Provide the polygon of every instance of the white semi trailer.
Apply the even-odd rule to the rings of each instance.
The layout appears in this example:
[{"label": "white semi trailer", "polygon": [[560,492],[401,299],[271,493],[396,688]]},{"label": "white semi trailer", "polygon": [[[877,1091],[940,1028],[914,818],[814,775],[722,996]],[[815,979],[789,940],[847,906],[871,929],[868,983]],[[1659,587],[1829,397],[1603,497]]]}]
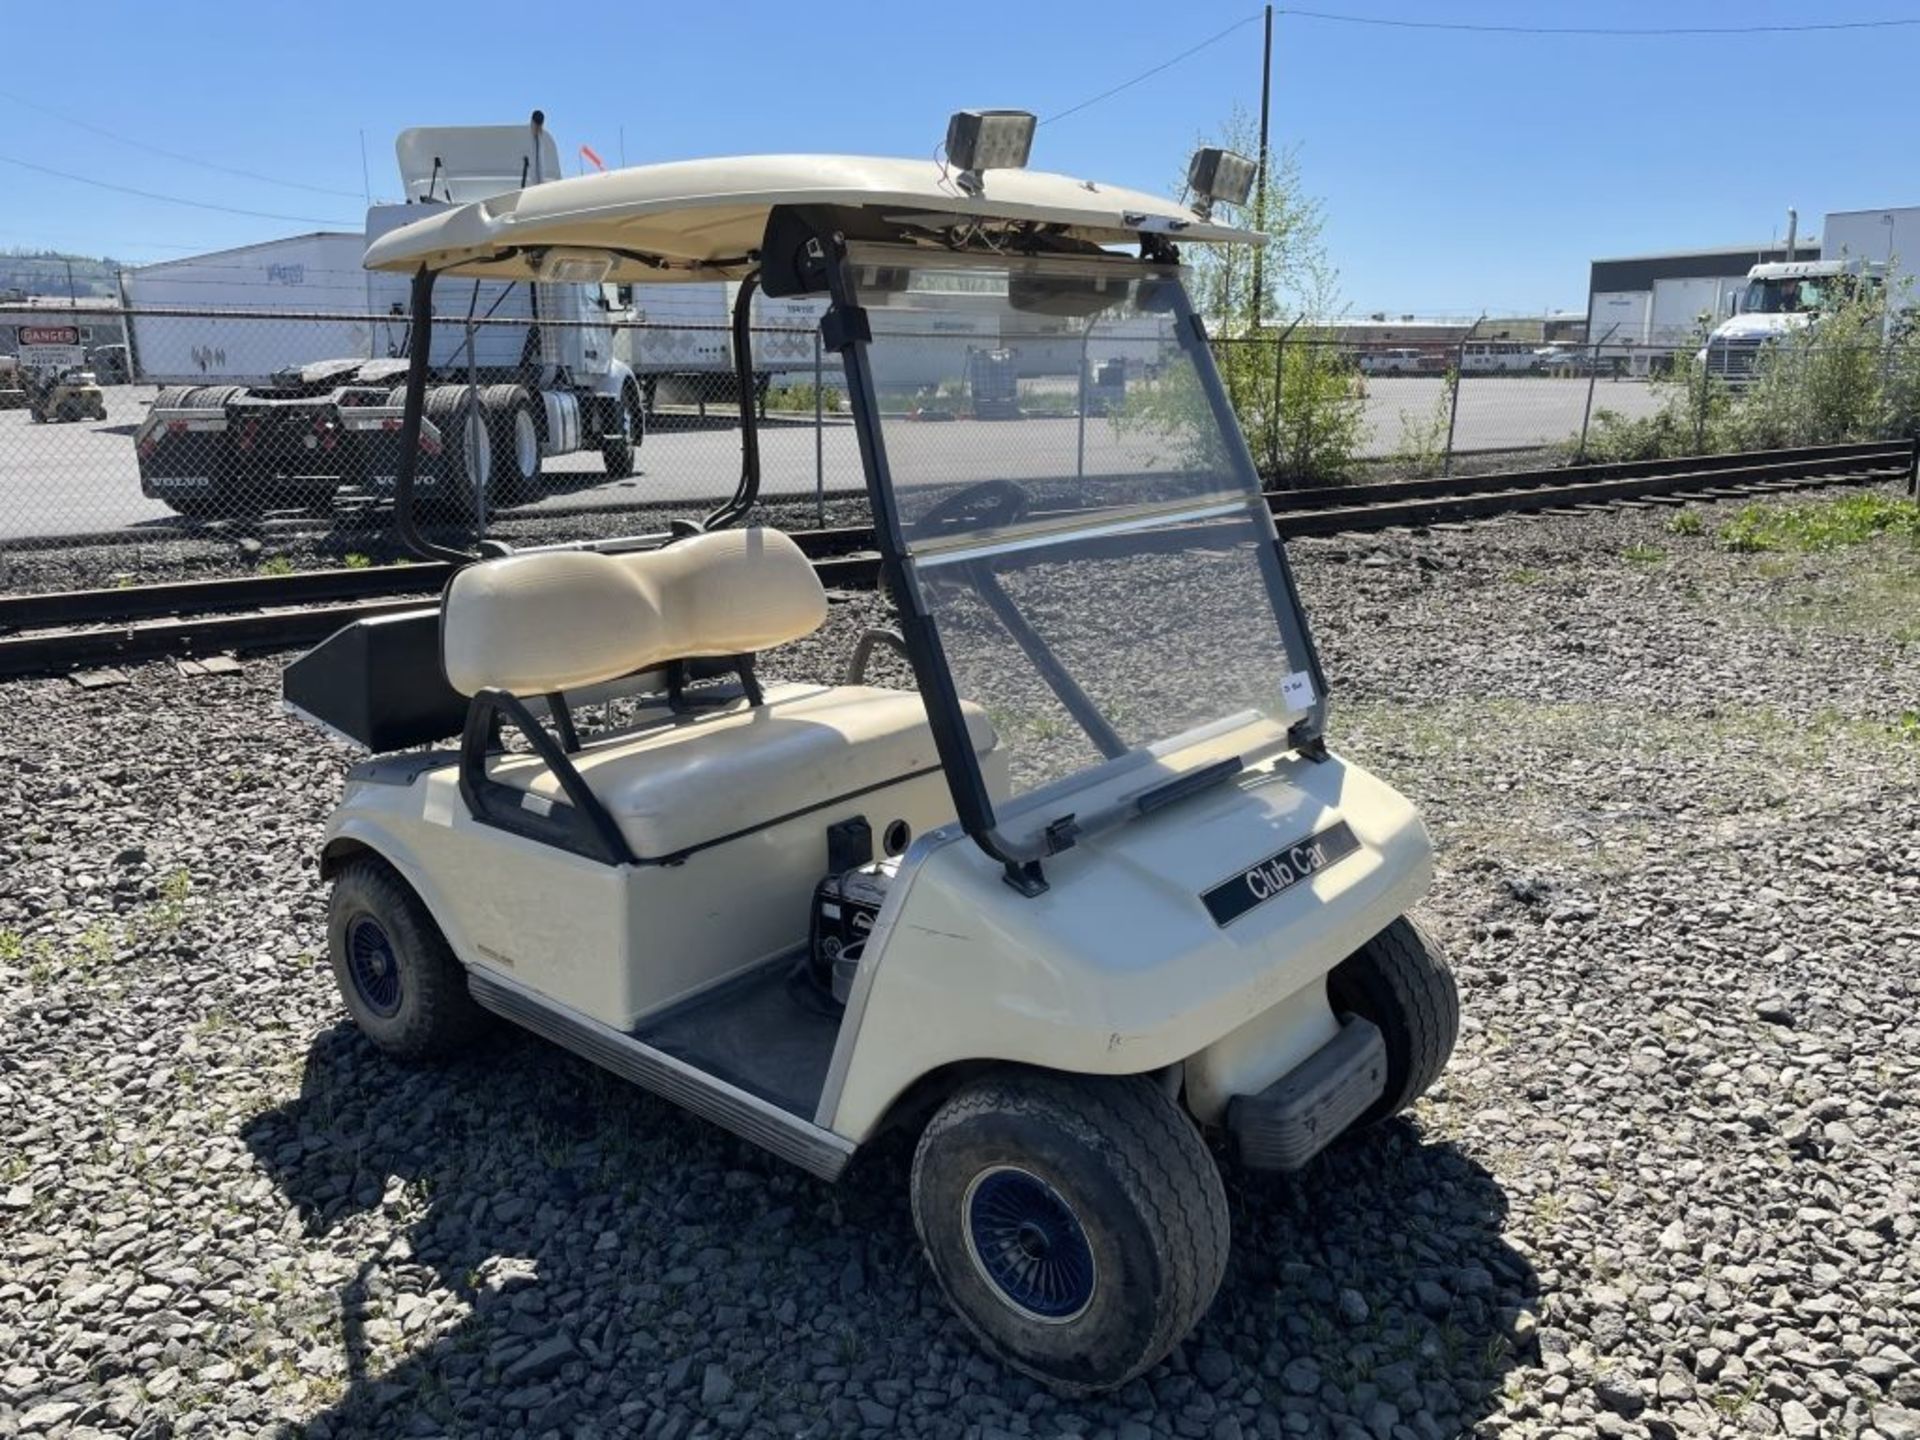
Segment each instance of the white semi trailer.
[{"label": "white semi trailer", "polygon": [[[614,355],[639,377],[649,414],[659,397],[667,402],[716,401],[731,396],[737,375],[731,324],[740,288],[739,282],[713,281],[671,286],[620,287],[617,302],[622,321],[613,331]],[[792,374],[796,380],[810,374],[817,363],[838,375],[838,358],[816,344],[823,304],[807,298],[775,298],[756,293],[751,298],[753,384],[762,393],[776,375]]]},{"label": "white semi trailer", "polygon": [[[129,312],[128,337],[131,371],[136,382],[156,385],[265,384],[275,376],[316,361],[341,357],[392,358],[406,345],[407,319],[389,314],[394,300],[405,301],[389,277],[364,270],[360,262],[369,238],[364,232],[313,232],[131,269],[120,274],[121,299]],[[412,207],[393,206],[400,211],[409,219],[421,213]],[[283,318],[290,314],[317,317],[295,321]]]},{"label": "white semi trailer", "polygon": [[[318,245],[313,268],[322,307],[302,311],[289,283],[272,295],[226,289],[226,306],[209,305],[210,285],[194,304],[178,304],[190,275],[163,276],[145,291],[136,274],[129,300],[158,306],[170,283],[176,303],[136,319],[130,342],[137,377],[165,385],[135,435],[143,492],[195,518],[238,517],[290,503],[325,503],[345,485],[381,492],[395,474],[409,336],[405,277],[335,276],[348,249],[337,241]],[[478,279],[442,289],[430,343],[430,384],[420,442],[419,493],[458,515],[538,498],[544,459],[598,449],[609,476],[629,475],[645,428],[642,389],[632,367],[617,357],[601,276],[556,251],[543,279],[511,282]],[[402,132],[395,145],[407,202],[371,207],[355,253],[402,225],[442,209],[559,179],[558,149],[537,111],[527,126],[419,127]]]}]

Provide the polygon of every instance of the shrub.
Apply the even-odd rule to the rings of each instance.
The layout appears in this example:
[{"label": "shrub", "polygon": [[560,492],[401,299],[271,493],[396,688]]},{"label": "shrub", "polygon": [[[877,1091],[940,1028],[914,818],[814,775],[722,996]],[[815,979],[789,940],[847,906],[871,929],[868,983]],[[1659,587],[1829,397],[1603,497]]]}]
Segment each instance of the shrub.
[{"label": "shrub", "polygon": [[1902,538],[1920,546],[1920,503],[1873,493],[1865,493],[1795,505],[1770,505],[1754,502],[1741,507],[1721,528],[1718,536],[1724,548],[1739,552],[1782,550],[1825,551],[1859,544],[1883,534]]}]

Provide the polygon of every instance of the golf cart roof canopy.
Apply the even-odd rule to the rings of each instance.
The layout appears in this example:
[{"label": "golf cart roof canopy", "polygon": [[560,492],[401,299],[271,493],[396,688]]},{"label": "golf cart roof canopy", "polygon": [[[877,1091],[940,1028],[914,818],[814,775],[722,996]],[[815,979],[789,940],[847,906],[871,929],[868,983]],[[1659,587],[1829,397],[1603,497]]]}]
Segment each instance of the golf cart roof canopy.
[{"label": "golf cart roof canopy", "polygon": [[381,236],[368,249],[364,263],[369,269],[450,273],[506,279],[571,278],[539,273],[548,251],[575,249],[602,252],[612,263],[603,279],[629,283],[742,278],[751,268],[775,206],[819,206],[859,210],[868,239],[918,240],[1026,232],[1090,246],[1136,243],[1144,233],[1183,243],[1257,243],[1262,235],[1207,221],[1173,200],[1051,173],[1014,169],[990,171],[981,194],[964,192],[950,169],[935,161],[851,156],[771,155],[670,162],[554,181],[441,211]]}]

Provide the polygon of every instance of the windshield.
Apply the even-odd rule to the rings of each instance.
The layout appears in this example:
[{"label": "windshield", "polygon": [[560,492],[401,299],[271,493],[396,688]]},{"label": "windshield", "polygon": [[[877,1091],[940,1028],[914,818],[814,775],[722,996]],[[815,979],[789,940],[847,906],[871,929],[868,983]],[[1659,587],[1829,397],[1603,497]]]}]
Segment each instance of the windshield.
[{"label": "windshield", "polygon": [[887,459],[913,582],[934,622],[960,698],[991,718],[1011,768],[1011,795],[994,797],[1002,820],[1023,808],[999,802],[1099,773],[1148,765],[1175,776],[1197,756],[1251,759],[1286,742],[1287,725],[1316,706],[1309,651],[1260,490],[1175,270],[1112,259],[959,263],[947,257],[877,265],[856,250],[856,279],[872,325],[871,359]]},{"label": "windshield", "polygon": [[1740,314],[1783,314],[1822,311],[1844,301],[1859,285],[1856,277],[1843,275],[1761,279],[1749,283],[1740,299]]}]

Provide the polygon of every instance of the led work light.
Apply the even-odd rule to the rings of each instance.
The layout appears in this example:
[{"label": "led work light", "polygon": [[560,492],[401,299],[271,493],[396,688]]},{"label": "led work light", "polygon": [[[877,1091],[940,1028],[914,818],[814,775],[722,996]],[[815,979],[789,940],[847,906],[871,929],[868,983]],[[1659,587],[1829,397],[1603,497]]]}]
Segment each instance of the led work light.
[{"label": "led work light", "polygon": [[551,248],[542,253],[536,268],[537,279],[545,283],[598,285],[605,281],[613,267],[613,257],[603,252],[578,249]]},{"label": "led work light", "polygon": [[1212,206],[1217,201],[1240,207],[1247,202],[1256,174],[1255,162],[1222,147],[1205,147],[1196,151],[1189,165],[1188,184],[1195,197],[1194,210],[1203,219],[1210,218]]},{"label": "led work light", "polygon": [[962,110],[951,115],[944,146],[949,162],[959,169],[958,184],[970,194],[979,194],[983,188],[982,173],[989,169],[1024,168],[1027,163],[1037,119],[1028,111],[1002,109],[998,110]]}]

